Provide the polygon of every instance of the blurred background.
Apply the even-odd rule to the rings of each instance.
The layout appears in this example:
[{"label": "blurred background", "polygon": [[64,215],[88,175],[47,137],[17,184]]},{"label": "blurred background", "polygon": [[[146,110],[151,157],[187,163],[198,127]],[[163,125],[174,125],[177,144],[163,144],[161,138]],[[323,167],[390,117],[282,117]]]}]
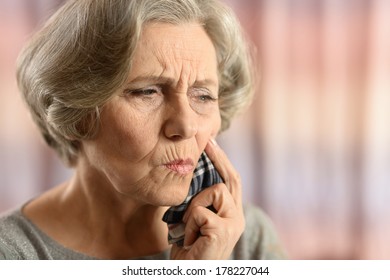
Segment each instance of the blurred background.
[{"label": "blurred background", "polygon": [[[296,259],[390,259],[390,42],[390,1],[384,0],[225,0],[236,12],[250,41],[256,46],[260,81],[255,100],[250,110],[233,122],[231,129],[220,136],[219,141],[243,177],[244,189],[244,200],[260,206],[270,215],[291,258]],[[16,207],[70,176],[72,171],[65,168],[52,151],[44,145],[21,100],[15,81],[15,61],[22,46],[28,38],[63,1],[59,0],[0,0],[0,211]]]}]

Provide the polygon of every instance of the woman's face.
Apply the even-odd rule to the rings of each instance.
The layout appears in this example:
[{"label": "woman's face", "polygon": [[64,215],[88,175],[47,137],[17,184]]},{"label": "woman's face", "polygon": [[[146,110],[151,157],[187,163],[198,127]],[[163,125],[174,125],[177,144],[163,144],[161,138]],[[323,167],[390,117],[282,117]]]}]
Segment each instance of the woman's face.
[{"label": "woman's face", "polygon": [[126,84],[103,108],[101,115],[101,126],[98,134],[94,139],[82,142],[82,155],[89,169],[100,182],[109,182],[108,186],[113,186],[116,191],[128,197],[144,203],[156,205],[176,205],[181,203],[187,195],[194,168],[209,139],[215,137],[220,127],[220,114],[218,104],[218,84],[217,61],[214,46],[201,25],[195,24],[174,25],[162,23],[148,23],[144,28],[139,42],[136,48],[130,73]]}]

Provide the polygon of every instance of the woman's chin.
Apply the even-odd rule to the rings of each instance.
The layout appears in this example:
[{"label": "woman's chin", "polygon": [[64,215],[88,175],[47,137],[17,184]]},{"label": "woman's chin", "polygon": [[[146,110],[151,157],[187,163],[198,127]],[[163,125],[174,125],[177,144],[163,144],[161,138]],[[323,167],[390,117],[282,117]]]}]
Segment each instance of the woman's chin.
[{"label": "woman's chin", "polygon": [[131,184],[123,183],[121,188],[117,188],[118,191],[124,195],[136,201],[138,201],[144,204],[148,204],[156,206],[174,206],[179,205],[184,202],[184,201],[188,195],[192,177],[192,173],[187,176],[179,176],[170,172],[162,172],[158,174],[152,174],[152,176],[145,176],[136,182]]},{"label": "woman's chin", "polygon": [[177,190],[170,191],[166,191],[164,195],[161,198],[161,196],[157,199],[160,201],[156,201],[158,205],[163,206],[176,206],[182,204],[185,200],[188,195],[189,189],[190,188],[185,188],[185,190],[182,190],[178,191],[179,187],[175,189]]},{"label": "woman's chin", "polygon": [[158,187],[158,191],[155,193],[157,201],[156,201],[159,205],[164,206],[174,206],[182,204],[188,195],[192,177],[192,173],[186,176],[179,176],[171,173],[167,176],[160,183],[162,184]]}]

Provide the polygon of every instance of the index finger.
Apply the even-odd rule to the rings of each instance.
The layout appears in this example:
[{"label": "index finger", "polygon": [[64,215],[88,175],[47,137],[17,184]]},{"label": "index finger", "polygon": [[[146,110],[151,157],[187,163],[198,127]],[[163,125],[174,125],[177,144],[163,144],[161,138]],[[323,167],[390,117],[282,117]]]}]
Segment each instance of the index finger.
[{"label": "index finger", "polygon": [[231,194],[237,206],[242,206],[242,190],[240,174],[236,170],[233,166],[225,153],[214,140],[210,140],[207,144],[205,150],[206,153],[219,173],[223,179]]}]

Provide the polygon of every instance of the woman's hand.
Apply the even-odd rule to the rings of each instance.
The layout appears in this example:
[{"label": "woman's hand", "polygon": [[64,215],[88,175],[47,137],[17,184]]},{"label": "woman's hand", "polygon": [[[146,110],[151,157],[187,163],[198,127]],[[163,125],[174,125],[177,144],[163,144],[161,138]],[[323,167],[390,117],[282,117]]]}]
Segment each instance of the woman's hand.
[{"label": "woman's hand", "polygon": [[[216,184],[204,190],[194,197],[187,209],[182,221],[186,224],[185,231],[184,247],[180,247],[174,244],[171,251],[171,259],[227,259],[232,252],[245,227],[245,223],[242,205],[242,196],[240,176],[234,168],[221,148],[214,142],[210,141],[207,145],[205,151],[224,180],[225,183]],[[212,205],[216,211],[216,214],[205,207]]]}]

